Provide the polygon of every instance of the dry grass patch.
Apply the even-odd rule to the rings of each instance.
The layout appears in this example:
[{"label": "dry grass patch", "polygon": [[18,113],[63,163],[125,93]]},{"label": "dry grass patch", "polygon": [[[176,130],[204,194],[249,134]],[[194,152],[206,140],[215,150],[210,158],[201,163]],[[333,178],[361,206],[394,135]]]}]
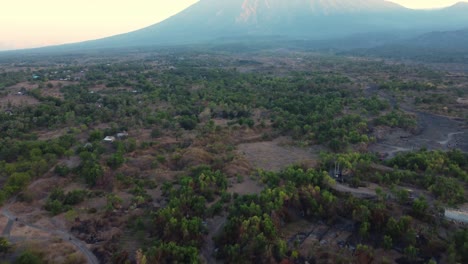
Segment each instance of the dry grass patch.
[{"label": "dry grass patch", "polygon": [[235,177],[239,175],[246,176],[250,175],[253,169],[251,165],[248,160],[244,157],[240,156],[224,166],[223,171],[227,176],[228,177]]},{"label": "dry grass patch", "polygon": [[195,167],[202,165],[208,165],[212,163],[214,158],[213,155],[203,149],[199,148],[189,148],[181,154],[181,158],[180,159],[177,163],[178,166],[186,168]]},{"label": "dry grass patch", "polygon": [[25,95],[9,94],[0,99],[0,105],[3,110],[7,110],[11,107],[15,107],[31,105],[35,105],[40,104],[38,100],[30,96]]},{"label": "dry grass patch", "polygon": [[262,192],[264,188],[264,186],[253,179],[249,177],[242,177],[238,182],[235,178],[231,180],[231,186],[226,190],[230,193],[236,193],[240,195],[243,195],[258,194]]},{"label": "dry grass patch", "polygon": [[303,163],[312,165],[318,159],[318,155],[317,151],[310,149],[297,147],[289,145],[290,144],[290,140],[286,138],[279,138],[272,141],[257,142],[251,143],[246,143],[238,145],[238,153],[245,156],[245,157],[252,165],[254,167],[269,171],[279,171],[293,164],[301,164]]}]

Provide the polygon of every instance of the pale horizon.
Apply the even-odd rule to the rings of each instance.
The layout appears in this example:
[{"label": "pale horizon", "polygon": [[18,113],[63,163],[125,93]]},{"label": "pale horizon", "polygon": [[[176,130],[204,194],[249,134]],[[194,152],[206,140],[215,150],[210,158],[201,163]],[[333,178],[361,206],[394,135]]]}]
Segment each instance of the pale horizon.
[{"label": "pale horizon", "polygon": [[[161,0],[150,0],[116,1],[102,0],[98,1],[86,0],[68,2],[61,0],[45,0],[39,1],[18,0],[3,5],[0,14],[0,37],[0,50],[8,50],[30,48],[78,42],[102,38],[140,29],[162,21],[199,1],[195,0],[178,0],[174,3]],[[392,1],[408,8],[419,9],[425,9],[446,7],[462,1],[444,0],[427,1],[423,0],[392,0]]]}]

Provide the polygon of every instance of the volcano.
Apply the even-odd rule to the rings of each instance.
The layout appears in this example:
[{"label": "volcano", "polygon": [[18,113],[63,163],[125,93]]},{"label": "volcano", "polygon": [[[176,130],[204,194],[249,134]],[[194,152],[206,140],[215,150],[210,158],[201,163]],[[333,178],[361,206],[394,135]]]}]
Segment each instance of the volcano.
[{"label": "volcano", "polygon": [[401,33],[418,35],[434,31],[442,31],[455,30],[468,27],[468,3],[460,3],[449,8],[432,10],[412,10],[388,1],[380,0],[201,0],[178,14],[159,23],[136,31],[101,39],[74,44],[62,45],[62,49],[83,49],[136,47],[204,43],[212,43],[222,39],[242,40],[246,38],[259,38],[271,36],[280,37],[285,39],[308,40],[322,40],[343,38],[359,34],[390,34]]}]

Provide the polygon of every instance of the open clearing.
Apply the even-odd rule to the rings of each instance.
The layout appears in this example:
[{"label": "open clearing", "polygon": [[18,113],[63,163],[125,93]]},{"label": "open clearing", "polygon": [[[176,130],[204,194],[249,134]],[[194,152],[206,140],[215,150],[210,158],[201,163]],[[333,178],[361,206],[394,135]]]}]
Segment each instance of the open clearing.
[{"label": "open clearing", "polygon": [[246,158],[251,163],[253,167],[269,171],[279,171],[293,164],[306,164],[310,166],[314,166],[319,156],[320,147],[304,148],[296,147],[291,145],[291,140],[287,138],[281,137],[272,141],[268,141],[249,143],[245,143],[238,145],[238,152]]},{"label": "open clearing", "polygon": [[378,143],[370,147],[370,150],[375,152],[386,153],[388,158],[395,156],[398,152],[402,152],[416,150],[425,147],[430,150],[448,150],[456,148],[468,153],[468,129],[460,122],[446,117],[425,113],[417,113],[418,119],[418,124],[420,128],[420,132],[414,135],[404,132],[399,129],[394,129],[385,135],[383,139],[379,140]]},{"label": "open clearing", "polygon": [[0,105],[3,110],[7,110],[11,107],[23,106],[30,105],[35,105],[39,104],[39,101],[31,96],[14,94],[9,94],[5,96],[0,98]]},{"label": "open clearing", "polygon": [[36,249],[46,252],[48,262],[55,263],[64,263],[66,259],[74,258],[75,262],[73,263],[99,263],[95,257],[82,241],[80,241],[66,231],[62,231],[53,226],[51,227],[44,227],[26,222],[8,210],[7,206],[2,209],[0,219],[0,223],[7,223],[2,231],[2,235],[12,242],[17,244],[20,247],[29,247],[33,244]]},{"label": "open clearing", "polygon": [[[378,141],[369,148],[370,151],[387,154],[387,158],[393,158],[397,153],[425,148],[432,150],[442,150],[446,151],[452,149],[459,149],[464,152],[468,152],[468,129],[465,123],[455,119],[448,117],[424,112],[416,111],[412,105],[400,105],[401,110],[416,116],[417,122],[417,133],[411,133],[402,129],[393,128],[386,131],[382,131],[381,135],[377,136]],[[389,101],[394,108],[397,103],[395,99],[387,94],[378,90],[377,87],[370,87],[364,91],[369,96],[376,95]]]}]

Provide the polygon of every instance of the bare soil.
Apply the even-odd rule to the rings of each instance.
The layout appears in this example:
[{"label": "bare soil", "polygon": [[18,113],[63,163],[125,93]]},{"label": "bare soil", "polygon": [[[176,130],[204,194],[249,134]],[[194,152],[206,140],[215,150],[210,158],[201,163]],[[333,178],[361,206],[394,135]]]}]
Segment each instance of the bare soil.
[{"label": "bare soil", "polygon": [[439,116],[427,113],[418,113],[418,123],[420,127],[420,132],[416,134],[411,134],[400,129],[392,129],[378,140],[377,144],[372,145],[369,150],[376,152],[388,154],[388,158],[394,157],[397,153],[406,151],[417,150],[424,147],[430,150],[448,150],[456,148],[468,153],[468,129],[460,122],[447,117]]},{"label": "bare soil", "polygon": [[63,93],[61,92],[61,88],[66,86],[71,85],[78,84],[78,82],[68,81],[59,81],[53,80],[55,81],[51,81],[47,82],[50,83],[54,86],[52,88],[46,87],[41,89],[40,91],[42,96],[49,97],[53,97],[61,99],[65,98],[64,97]]},{"label": "bare soil", "polygon": [[288,241],[288,246],[293,249],[296,248],[303,256],[314,257],[313,254],[319,251],[327,251],[330,253],[336,252],[340,250],[346,252],[351,256],[352,252],[352,248],[346,248],[346,246],[350,240],[352,235],[352,224],[347,227],[343,226],[329,226],[324,223],[318,222],[314,223],[301,219],[300,220],[287,224],[282,230],[282,238]]},{"label": "bare soil", "polygon": [[[374,135],[377,139],[377,143],[372,145],[369,150],[375,152],[384,153],[390,158],[401,152],[416,150],[423,148],[431,150],[448,150],[456,148],[468,153],[468,128],[464,122],[447,116],[443,116],[414,110],[415,106],[406,102],[399,106],[400,109],[416,116],[417,120],[417,127],[416,131],[411,132],[396,128],[375,127],[374,131]],[[396,102],[395,98],[381,91],[378,91],[377,87],[370,87],[365,90],[365,94],[369,95],[377,95],[389,101],[392,106],[396,106]]]},{"label": "bare soil", "polygon": [[208,234],[205,238],[206,243],[205,243],[201,253],[202,256],[206,263],[208,264],[221,263],[213,257],[213,253],[215,253],[215,244],[213,240],[214,237],[220,233],[225,224],[227,220],[227,216],[214,216],[216,217],[206,220],[206,225],[208,229]]},{"label": "bare soil", "polygon": [[259,194],[264,188],[264,186],[259,183],[255,180],[249,177],[248,178],[242,179],[241,182],[237,182],[237,179],[231,179],[232,185],[232,186],[228,188],[228,192],[231,193],[236,193],[240,195]]},{"label": "bare soil", "polygon": [[58,138],[61,136],[65,135],[69,130],[69,128],[61,128],[63,129],[52,130],[40,131],[36,132],[38,135],[38,140],[49,140]]},{"label": "bare soil", "polygon": [[29,82],[21,82],[12,86],[5,88],[9,91],[13,93],[19,92],[22,89],[29,91],[30,90],[38,88],[39,85],[35,83]]},{"label": "bare soil", "polygon": [[338,192],[347,193],[349,193],[354,196],[358,198],[372,198],[377,196],[375,191],[378,186],[375,184],[371,184],[367,187],[365,187],[353,188],[343,184],[337,183],[331,187]]},{"label": "bare soil", "polygon": [[[27,95],[9,94],[8,95],[1,97],[0,98],[0,105],[3,110],[7,110],[11,107],[25,106],[30,105],[35,105],[40,104],[38,100],[32,97]],[[14,112],[13,110],[13,114],[15,114]]]},{"label": "bare soil", "polygon": [[[58,230],[63,230],[63,226],[57,224],[54,218],[49,218],[37,209],[20,203],[15,203],[11,205],[14,216],[6,209],[2,208],[2,215],[0,218],[0,224],[2,235],[15,245],[14,249],[15,253],[10,256],[17,256],[16,252],[20,252],[25,248],[30,248],[45,253],[47,263],[63,263],[72,260],[76,263],[87,263],[85,256],[82,253],[83,245],[76,247],[75,243],[71,244],[69,240],[64,240],[64,237],[68,237],[66,233]],[[15,216],[17,220],[13,220]]]},{"label": "bare soil", "polygon": [[3,231],[7,225],[8,221],[8,218],[2,215],[0,215],[0,233],[1,235]]},{"label": "bare soil", "polygon": [[457,103],[464,105],[468,105],[468,98],[458,98],[457,101]]},{"label": "bare soil", "polygon": [[268,141],[248,143],[238,145],[238,153],[245,156],[246,159],[251,163],[253,167],[269,171],[279,171],[290,165],[295,164],[304,163],[312,165],[315,164],[319,157],[319,153],[322,148],[318,146],[310,148],[302,148],[291,145],[292,141],[288,138],[282,137],[272,141]]}]

